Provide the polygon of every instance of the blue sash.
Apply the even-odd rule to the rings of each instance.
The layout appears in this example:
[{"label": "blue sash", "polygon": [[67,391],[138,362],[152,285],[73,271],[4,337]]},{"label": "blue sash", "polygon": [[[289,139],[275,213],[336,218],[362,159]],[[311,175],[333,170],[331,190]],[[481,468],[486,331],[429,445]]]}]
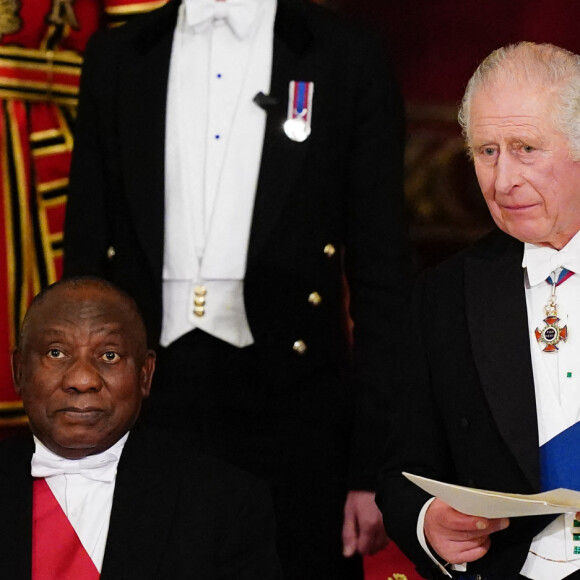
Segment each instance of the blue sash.
[{"label": "blue sash", "polygon": [[566,488],[580,491],[580,421],[562,432],[540,447],[541,485],[542,491],[560,488]]}]

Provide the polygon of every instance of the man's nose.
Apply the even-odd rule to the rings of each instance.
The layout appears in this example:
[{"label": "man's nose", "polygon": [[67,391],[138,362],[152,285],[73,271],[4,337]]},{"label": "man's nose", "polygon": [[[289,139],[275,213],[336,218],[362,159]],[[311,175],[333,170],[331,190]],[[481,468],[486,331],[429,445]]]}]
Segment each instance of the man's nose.
[{"label": "man's nose", "polygon": [[514,187],[522,184],[521,165],[514,155],[514,154],[508,151],[509,152],[500,152],[496,166],[495,183],[495,188],[496,192],[507,194],[511,192]]},{"label": "man's nose", "polygon": [[63,389],[70,391],[80,392],[78,393],[93,391],[97,392],[101,389],[103,384],[101,375],[96,367],[95,362],[84,358],[80,357],[72,361],[63,378]]}]

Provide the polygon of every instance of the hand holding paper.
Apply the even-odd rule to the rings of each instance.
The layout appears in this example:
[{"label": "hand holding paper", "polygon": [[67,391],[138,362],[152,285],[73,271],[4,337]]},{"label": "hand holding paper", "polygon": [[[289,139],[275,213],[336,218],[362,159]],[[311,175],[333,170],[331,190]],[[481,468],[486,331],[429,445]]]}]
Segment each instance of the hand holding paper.
[{"label": "hand holding paper", "polygon": [[425,515],[424,528],[425,536],[431,547],[440,557],[453,564],[460,564],[476,560],[484,556],[489,549],[491,541],[490,535],[509,526],[509,517],[550,514],[573,513],[580,511],[580,492],[567,489],[559,489],[532,495],[513,494],[490,491],[449,484],[402,472],[405,477],[436,498],[429,507]]},{"label": "hand holding paper", "polygon": [[425,516],[424,527],[425,537],[432,548],[442,558],[452,564],[458,564],[474,561],[484,556],[490,547],[490,534],[506,528],[509,524],[508,518],[492,519],[462,514],[437,497],[429,507]]}]

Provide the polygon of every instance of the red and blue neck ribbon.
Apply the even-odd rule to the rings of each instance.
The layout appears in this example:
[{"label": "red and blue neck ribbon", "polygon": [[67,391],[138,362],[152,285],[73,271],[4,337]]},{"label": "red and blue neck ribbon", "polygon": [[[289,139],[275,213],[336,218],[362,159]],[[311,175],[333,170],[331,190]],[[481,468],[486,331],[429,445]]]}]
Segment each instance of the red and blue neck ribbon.
[{"label": "red and blue neck ribbon", "polygon": [[[555,286],[558,286],[564,282],[571,277],[574,273],[574,272],[565,268],[562,268],[555,283]],[[550,275],[546,280],[547,284],[554,285],[554,281]]]}]

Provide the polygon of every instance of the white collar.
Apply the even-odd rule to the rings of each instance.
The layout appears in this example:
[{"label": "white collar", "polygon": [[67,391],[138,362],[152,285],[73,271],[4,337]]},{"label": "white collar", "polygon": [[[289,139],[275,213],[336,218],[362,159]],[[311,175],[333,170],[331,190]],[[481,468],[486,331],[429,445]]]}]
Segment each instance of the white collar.
[{"label": "white collar", "polygon": [[50,477],[63,474],[79,474],[91,480],[114,482],[118,463],[129,433],[127,433],[108,449],[98,454],[92,455],[79,459],[70,459],[59,456],[46,447],[38,438],[34,435],[35,450],[31,462],[31,472],[33,477]]},{"label": "white collar", "polygon": [[247,37],[254,25],[259,8],[265,0],[184,0],[183,5],[185,12],[185,22],[196,31],[201,31],[213,23],[221,21],[227,23],[237,38],[241,40]]},{"label": "white collar", "polygon": [[576,233],[574,237],[560,250],[545,246],[541,246],[529,243],[525,243],[522,267],[526,269],[529,282],[531,286],[544,282],[551,273],[561,267],[563,267],[576,273],[580,274],[580,233]]}]

